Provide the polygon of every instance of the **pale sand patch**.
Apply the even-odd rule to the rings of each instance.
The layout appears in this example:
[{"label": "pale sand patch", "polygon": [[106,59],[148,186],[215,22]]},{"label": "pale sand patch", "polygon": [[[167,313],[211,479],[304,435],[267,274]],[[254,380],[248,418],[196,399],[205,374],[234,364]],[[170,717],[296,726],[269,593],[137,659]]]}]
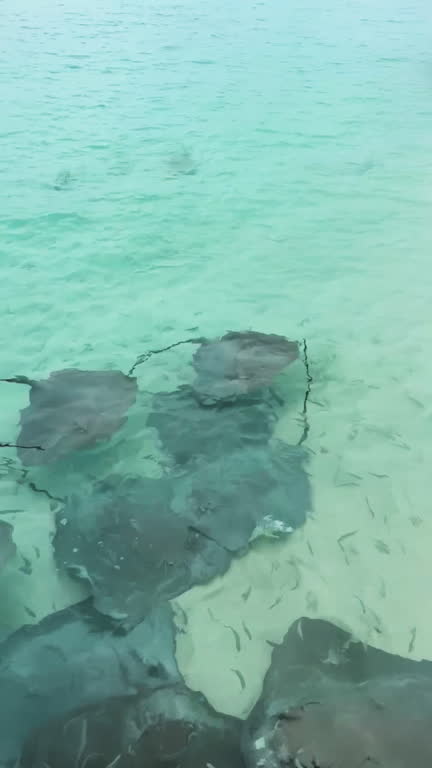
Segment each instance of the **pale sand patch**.
[{"label": "pale sand patch", "polygon": [[[51,541],[55,531],[54,512],[46,496],[33,493],[29,488],[4,479],[0,484],[0,505],[1,519],[11,523],[14,527],[13,538],[17,547],[16,557],[5,568],[0,574],[1,603],[0,624],[0,634],[7,634],[26,624],[36,623],[46,616],[83,599],[89,594],[87,589],[57,569],[54,560]],[[6,514],[3,510],[20,510]]]},{"label": "pale sand patch", "polygon": [[[430,409],[425,399],[416,393],[408,375],[391,390],[359,381],[314,388],[309,414],[312,429],[307,444],[311,452],[308,468],[314,490],[314,511],[303,528],[278,541],[260,540],[245,557],[235,560],[227,574],[204,587],[196,587],[177,600],[179,625],[184,627],[177,640],[177,660],[189,687],[202,691],[216,709],[244,718],[257,700],[271,656],[271,643],[280,642],[292,622],[303,616],[326,619],[352,633],[355,638],[378,648],[415,659],[432,658],[432,627],[428,607],[430,602],[432,522],[428,476],[432,462],[430,439]],[[278,435],[294,443],[299,431],[298,417],[288,414],[279,426]]]}]

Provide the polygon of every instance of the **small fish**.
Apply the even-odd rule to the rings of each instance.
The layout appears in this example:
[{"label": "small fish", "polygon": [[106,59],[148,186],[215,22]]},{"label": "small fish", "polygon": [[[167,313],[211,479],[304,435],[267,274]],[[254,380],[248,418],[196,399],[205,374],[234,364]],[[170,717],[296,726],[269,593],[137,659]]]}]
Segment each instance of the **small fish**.
[{"label": "small fish", "polygon": [[378,616],[375,612],[369,609],[369,613],[373,623],[372,624],[374,630],[379,634],[383,634],[383,628],[381,619]]},{"label": "small fish", "polygon": [[355,595],[353,596],[359,601],[362,611],[363,614],[366,614],[366,610],[365,605],[363,601],[359,596]]},{"label": "small fish", "polygon": [[398,440],[393,440],[393,444],[402,449],[403,449],[410,452],[411,448],[405,441],[401,440],[397,441]]},{"label": "small fish", "polygon": [[387,544],[383,541],[379,539],[375,539],[375,545],[378,551],[382,552],[380,553],[390,554],[390,549]]},{"label": "small fish", "polygon": [[[293,591],[297,589],[300,583],[300,572],[296,560],[291,560],[285,561],[295,569],[295,581],[294,586],[290,587],[290,591]],[[299,559],[297,560],[303,564],[301,560]]]},{"label": "small fish", "polygon": [[268,610],[271,610],[281,603],[282,599],[282,596],[280,596],[270,605]]},{"label": "small fish", "polygon": [[275,648],[279,646],[279,644],[275,642],[268,639],[266,639],[266,643],[270,645],[273,648]]},{"label": "small fish", "polygon": [[337,540],[339,545],[341,544],[341,542],[354,535],[358,532],[358,530],[354,530],[354,531],[349,532],[340,536]]},{"label": "small fish", "polygon": [[245,679],[244,678],[240,671],[237,669],[231,668],[231,670],[238,678],[240,682],[241,688],[243,690],[245,689],[246,685]]},{"label": "small fish", "polygon": [[40,559],[40,549],[36,546],[34,544],[33,548],[35,552],[37,559]]},{"label": "small fish", "polygon": [[369,501],[368,497],[365,497],[366,503],[367,506],[372,518],[374,519],[375,517],[375,513]]},{"label": "small fish", "polygon": [[420,516],[414,516],[409,519],[414,527],[418,527],[422,525],[423,522]]},{"label": "small fish", "polygon": [[412,653],[414,649],[416,637],[416,627],[413,627],[411,631],[411,637],[408,649],[409,654],[410,653]]},{"label": "small fish", "polygon": [[250,596],[252,590],[252,586],[248,586],[250,587],[241,595],[242,599],[246,602]]},{"label": "small fish", "polygon": [[311,555],[314,556],[314,552],[311,545],[309,541],[307,541],[307,545]]},{"label": "small fish", "polygon": [[422,409],[426,408],[425,407],[423,403],[414,397],[410,395],[407,395],[408,399],[412,402],[418,407]]},{"label": "small fish", "polygon": [[233,633],[235,645],[237,652],[240,652],[241,648],[240,638],[239,634],[232,626],[224,624],[223,626],[228,629]]},{"label": "small fish", "polygon": [[304,450],[309,453],[313,455],[316,455],[316,451],[315,451],[309,447],[305,447]]},{"label": "small fish", "polygon": [[242,626],[245,633],[249,640],[252,640],[252,635],[250,631],[246,625],[244,621],[242,621]]},{"label": "small fish", "polygon": [[344,547],[343,542],[347,539],[355,535],[358,531],[359,530],[356,530],[349,532],[340,536],[337,540],[338,545],[340,548],[344,556],[345,561],[349,566],[349,561]]},{"label": "small fish", "polygon": [[28,615],[32,617],[32,618],[36,618],[36,613],[31,609],[27,606],[24,606],[24,608]]}]

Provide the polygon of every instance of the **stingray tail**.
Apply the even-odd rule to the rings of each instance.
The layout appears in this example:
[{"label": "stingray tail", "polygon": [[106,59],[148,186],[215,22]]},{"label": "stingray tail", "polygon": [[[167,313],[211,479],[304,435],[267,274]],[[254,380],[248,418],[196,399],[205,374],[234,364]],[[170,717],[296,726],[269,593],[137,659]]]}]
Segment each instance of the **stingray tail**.
[{"label": "stingray tail", "polygon": [[132,376],[136,368],[137,367],[148,360],[151,356],[165,352],[174,348],[178,346],[191,343],[194,344],[203,344],[208,340],[204,337],[195,337],[176,342],[164,348],[154,350],[150,350],[146,352],[139,356],[129,371],[127,375]]},{"label": "stingray tail", "polygon": [[33,386],[35,384],[34,380],[30,379],[26,376],[20,375],[10,378],[8,378],[0,379],[0,382],[15,383],[21,384],[25,384],[29,386]]}]

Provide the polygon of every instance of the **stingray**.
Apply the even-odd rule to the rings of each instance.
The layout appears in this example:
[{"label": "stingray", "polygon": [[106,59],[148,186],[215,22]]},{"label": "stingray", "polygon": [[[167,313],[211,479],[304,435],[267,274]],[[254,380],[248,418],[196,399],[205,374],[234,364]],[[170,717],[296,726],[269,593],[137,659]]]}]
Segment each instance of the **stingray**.
[{"label": "stingray", "polygon": [[68,170],[63,170],[58,173],[56,177],[54,182],[53,189],[57,191],[61,191],[69,188],[73,179],[71,172]]},{"label": "stingray", "polygon": [[244,754],[248,768],[257,768],[262,765],[271,768],[309,768],[337,766],[356,768],[366,765],[396,768],[432,764],[432,742],[430,738],[430,724],[432,720],[432,663],[412,661],[354,642],[348,634],[325,621],[302,619],[289,630],[282,644],[274,649],[270,668],[266,676],[261,697],[247,720],[243,737]]},{"label": "stingray", "polygon": [[171,687],[143,694],[133,698],[109,698],[102,704],[73,714],[66,719],[56,720],[33,734],[25,746],[20,764],[21,768],[76,768],[84,765],[90,768],[106,768],[114,765],[118,768],[204,768],[209,765],[224,768],[243,768],[240,741],[241,722],[215,712],[201,694],[189,690],[182,684]]},{"label": "stingray", "polygon": [[193,363],[197,376],[193,387],[204,404],[250,396],[271,385],[273,381],[287,366],[299,357],[299,342],[289,340],[282,336],[274,334],[266,334],[254,331],[236,332],[230,331],[220,339],[209,341],[200,345],[194,354]]},{"label": "stingray", "polygon": [[148,425],[156,429],[163,446],[178,464],[184,464],[191,460],[204,456],[210,459],[216,458],[228,453],[252,446],[263,445],[270,440],[277,417],[277,413],[269,401],[265,401],[252,404],[239,402],[233,406],[217,407],[202,407],[190,387],[184,386],[171,393],[158,393],[153,399],[151,412],[148,418]]},{"label": "stingray", "polygon": [[289,446],[281,442],[273,445],[253,447],[230,454],[224,454],[212,461],[203,460],[191,471],[176,481],[173,507],[179,515],[192,517],[195,526],[232,553],[244,550],[254,536],[289,532],[303,524],[311,507],[311,495],[309,479],[304,468],[306,454],[302,448]]},{"label": "stingray", "polygon": [[196,584],[208,581],[228,568],[230,556],[227,551],[184,515],[175,515],[171,508],[172,485],[165,479],[114,477],[96,486],[92,494],[74,495],[68,499],[64,508],[58,512],[56,534],[53,542],[57,565],[90,584],[97,610],[118,622],[124,630],[142,620],[156,603],[175,597]]},{"label": "stingray", "polygon": [[0,573],[4,566],[16,555],[16,546],[13,540],[13,526],[9,523],[5,521],[0,521]]},{"label": "stingray", "polygon": [[76,369],[67,369],[51,373],[46,380],[32,380],[23,375],[1,381],[30,385],[30,405],[21,411],[21,428],[17,442],[20,446],[34,446],[33,448],[18,447],[18,455],[25,466],[46,464],[75,451],[93,447],[98,443],[111,437],[126,421],[126,412],[135,401],[137,390],[136,379],[125,375],[118,371],[83,371]]},{"label": "stingray", "polygon": [[81,709],[97,706],[116,697],[134,697],[140,694],[172,685],[180,680],[175,658],[175,636],[172,611],[168,604],[158,608],[127,635],[112,633],[105,620],[95,610],[90,599],[82,603],[49,616],[36,625],[20,629],[0,645],[0,766],[15,766],[20,757],[22,748],[34,732],[45,727],[56,718],[68,718]]},{"label": "stingray", "polygon": [[189,176],[197,174],[197,165],[190,151],[184,147],[179,151],[171,156],[168,161],[168,168],[170,173],[170,177],[174,177],[180,175],[185,175]]}]

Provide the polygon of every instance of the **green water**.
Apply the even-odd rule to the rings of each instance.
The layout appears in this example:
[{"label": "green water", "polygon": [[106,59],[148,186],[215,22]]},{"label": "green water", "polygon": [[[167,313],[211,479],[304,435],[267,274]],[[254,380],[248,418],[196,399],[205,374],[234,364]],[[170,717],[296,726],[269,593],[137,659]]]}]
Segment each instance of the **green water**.
[{"label": "green water", "polygon": [[[313,382],[309,446],[326,461],[315,485],[316,498],[337,467],[362,479],[365,470],[403,486],[408,513],[417,518],[428,512],[430,462],[432,458],[430,387],[432,146],[432,5],[425,0],[384,0],[227,2],[107,0],[57,2],[4,0],[1,6],[1,188],[0,234],[1,377],[23,374],[37,378],[66,367],[128,370],[139,353],[192,335],[218,336],[228,329],[253,329],[307,339]],[[138,414],[120,438],[111,462],[130,471],[143,467],[149,451],[143,418]],[[157,391],[183,382],[183,357],[175,353],[139,371],[140,388]],[[4,384],[1,390],[0,441],[15,442],[20,409],[27,404],[27,391]],[[33,612],[43,615],[52,602],[45,584],[34,586]],[[17,626],[26,616],[10,617],[18,598],[10,592],[6,625]],[[301,371],[295,380],[295,404],[301,410],[304,384]],[[12,478],[2,494],[5,509],[18,491]],[[327,493],[318,514],[332,513],[333,502]],[[29,494],[25,502],[38,512],[43,500]],[[33,535],[47,539],[34,518]],[[21,574],[20,598],[28,588]],[[295,418],[285,430],[289,439]]]}]

